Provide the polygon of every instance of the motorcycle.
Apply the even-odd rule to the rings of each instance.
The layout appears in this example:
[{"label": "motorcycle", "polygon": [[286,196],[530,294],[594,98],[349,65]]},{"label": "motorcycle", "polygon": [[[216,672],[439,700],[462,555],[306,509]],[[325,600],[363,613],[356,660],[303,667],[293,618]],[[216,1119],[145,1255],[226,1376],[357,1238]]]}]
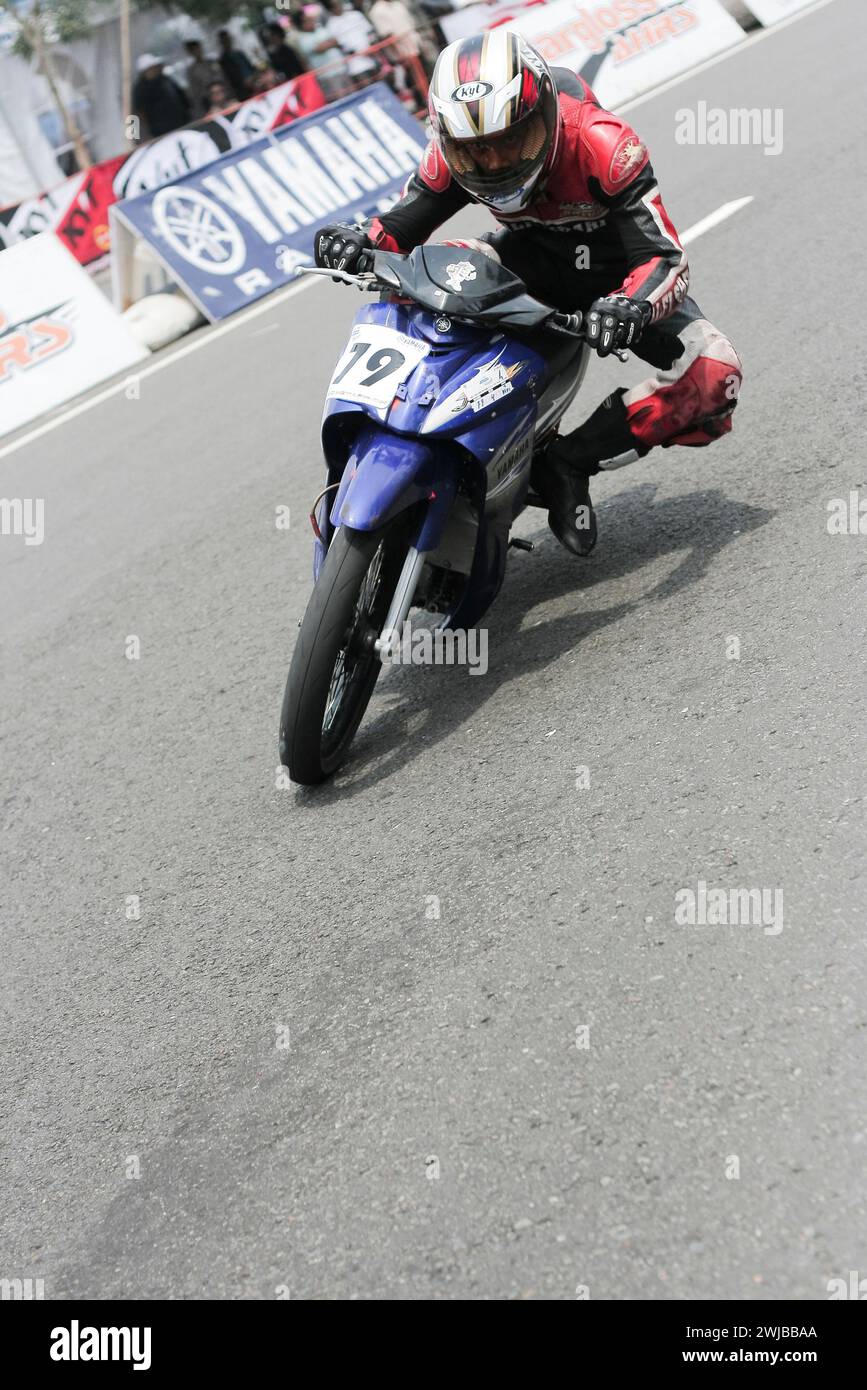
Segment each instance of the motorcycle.
[{"label": "motorcycle", "polygon": [[530,296],[523,282],[481,249],[428,243],[405,256],[387,252],[367,253],[356,274],[307,268],[381,295],[360,310],[328,387],[321,433],[328,478],[309,515],[315,536],[313,591],[302,622],[285,690],[280,723],[279,756],[294,782],[313,786],[333,774],[344,762],[381,670],[413,606],[439,616],[438,633],[472,629],[494,601],[503,581],[509,545],[531,551],[529,541],[508,538],[513,522],[528,505],[546,506],[531,486],[531,469],[543,456],[585,375],[589,353],[582,337],[582,315],[561,313]]}]

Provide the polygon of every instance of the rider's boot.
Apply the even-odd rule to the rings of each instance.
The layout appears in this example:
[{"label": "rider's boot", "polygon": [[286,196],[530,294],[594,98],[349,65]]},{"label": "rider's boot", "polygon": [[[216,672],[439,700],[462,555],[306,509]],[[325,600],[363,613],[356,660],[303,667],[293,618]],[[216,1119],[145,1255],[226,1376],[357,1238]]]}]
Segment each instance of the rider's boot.
[{"label": "rider's boot", "polygon": [[646,455],[650,450],[637,441],[630,431],[623,399],[624,389],[620,388],[603,402],[584,424],[569,434],[558,436],[533,465],[532,485],[549,507],[549,527],[562,545],[572,553],[584,557],[590,554],[596,544],[597,526],[589,490],[589,478],[601,470],[618,468]]}]

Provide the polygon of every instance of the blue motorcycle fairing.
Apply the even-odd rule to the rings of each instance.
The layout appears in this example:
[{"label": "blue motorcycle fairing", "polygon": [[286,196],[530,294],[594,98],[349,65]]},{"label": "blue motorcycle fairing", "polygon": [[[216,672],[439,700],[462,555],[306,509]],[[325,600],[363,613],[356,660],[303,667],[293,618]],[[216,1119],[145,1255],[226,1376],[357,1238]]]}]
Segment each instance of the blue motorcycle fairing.
[{"label": "blue motorcycle fairing", "polygon": [[438,316],[434,320],[429,311],[417,306],[384,301],[365,305],[356,316],[355,324],[380,324],[429,344],[429,351],[402,386],[389,406],[383,411],[336,396],[327,397],[322,430],[336,415],[363,414],[400,434],[456,439],[469,432],[479,442],[478,425],[489,421],[491,438],[482,442],[478,460],[485,465],[510,432],[509,415],[523,406],[535,405],[535,391],[547,375],[545,360],[531,348],[498,332]]},{"label": "blue motorcycle fairing", "polygon": [[487,511],[494,510],[508,503],[511,497],[510,483],[521,469],[526,467],[532,442],[537,412],[536,401],[526,403],[501,422],[484,421],[458,436],[456,442],[485,467],[485,498]]},{"label": "blue motorcycle fairing", "polygon": [[423,550],[435,549],[456,493],[461,461],[454,450],[438,454],[427,444],[415,439],[399,437],[378,428],[369,421],[360,431],[345,466],[330,516],[331,526],[346,525],[356,530],[376,530],[404,510],[420,502],[429,503],[416,545]]}]

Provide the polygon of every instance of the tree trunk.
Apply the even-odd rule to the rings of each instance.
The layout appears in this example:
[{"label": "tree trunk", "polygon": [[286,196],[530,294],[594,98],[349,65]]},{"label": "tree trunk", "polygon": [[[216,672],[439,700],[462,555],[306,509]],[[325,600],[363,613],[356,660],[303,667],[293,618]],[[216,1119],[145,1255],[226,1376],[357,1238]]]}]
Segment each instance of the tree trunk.
[{"label": "tree trunk", "polygon": [[67,136],[73,147],[78,168],[83,171],[91,167],[91,161],[81,132],[72,114],[68,109],[61,93],[49,46],[46,42],[42,27],[42,17],[37,5],[34,11],[32,24],[27,26],[30,32],[26,35],[31,41],[39,63],[48,83],[53,99],[62,118]]},{"label": "tree trunk", "polygon": [[131,144],[129,133],[129,118],[131,114],[132,69],[130,23],[130,0],[121,0],[120,22],[121,71],[122,93],[122,107],[124,134],[127,142]]}]

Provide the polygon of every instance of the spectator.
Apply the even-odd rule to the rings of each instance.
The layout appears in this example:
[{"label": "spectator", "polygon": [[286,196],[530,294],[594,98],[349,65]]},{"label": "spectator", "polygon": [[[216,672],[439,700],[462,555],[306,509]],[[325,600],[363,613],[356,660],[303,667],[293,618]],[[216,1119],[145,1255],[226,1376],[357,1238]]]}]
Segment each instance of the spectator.
[{"label": "spectator", "polygon": [[305,71],[305,67],[292,45],[286,42],[286,36],[283,28],[278,22],[272,22],[263,26],[259,33],[260,40],[267,56],[267,63],[280,74],[283,81],[299,76]]},{"label": "spectator", "polygon": [[280,85],[286,80],[283,74],[277,72],[273,67],[266,65],[256,70],[251,83],[251,95],[259,95]]},{"label": "spectator", "polygon": [[206,114],[209,105],[208,92],[211,82],[222,81],[220,69],[216,63],[204,57],[203,45],[197,40],[191,40],[184,43],[185,49],[190,58],[186,71],[187,86],[194,119]]},{"label": "spectator", "polygon": [[230,94],[227,85],[222,79],[211,81],[208,88],[208,105],[205,115],[209,117],[217,116],[229,106],[234,104],[234,95]]},{"label": "spectator", "polygon": [[347,71],[354,82],[359,84],[374,79],[378,70],[378,63],[364,52],[376,43],[376,35],[369,21],[361,11],[345,4],[343,0],[326,0],[330,16],[326,29],[337,41],[342,51],[347,57]]},{"label": "spectator", "polygon": [[251,63],[244,52],[233,46],[232,36],[228,30],[223,29],[218,32],[218,39],[220,50],[218,59],[224,78],[238,101],[242,100],[249,95],[254,71]]},{"label": "spectator", "polygon": [[424,74],[422,51],[414,17],[402,0],[374,0],[370,13],[370,19],[380,37],[394,40],[379,53],[394,69],[386,74],[386,79],[409,110],[414,111],[425,104],[427,90]]},{"label": "spectator", "polygon": [[415,6],[420,12],[425,26],[433,26],[434,41],[437,51],[446,46],[448,41],[438,21],[455,11],[455,6],[451,0],[415,0]]},{"label": "spectator", "polygon": [[332,99],[345,89],[347,81],[346,67],[340,59],[341,50],[337,38],[322,21],[322,12],[319,5],[305,5],[299,15],[299,32],[296,40],[299,50],[309,69],[315,72],[326,99]]},{"label": "spectator", "polygon": [[420,52],[420,47],[414,18],[402,0],[374,0],[369,16],[374,27],[381,39],[394,38],[395,42],[388,51],[390,57],[399,62],[418,57]]},{"label": "spectator", "polygon": [[137,77],[132,93],[132,109],[143,125],[142,138],[164,135],[188,123],[191,118],[190,102],[181,87],[163,72],[163,60],[153,54],[145,53],[139,57],[136,65]]}]

